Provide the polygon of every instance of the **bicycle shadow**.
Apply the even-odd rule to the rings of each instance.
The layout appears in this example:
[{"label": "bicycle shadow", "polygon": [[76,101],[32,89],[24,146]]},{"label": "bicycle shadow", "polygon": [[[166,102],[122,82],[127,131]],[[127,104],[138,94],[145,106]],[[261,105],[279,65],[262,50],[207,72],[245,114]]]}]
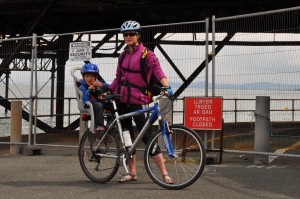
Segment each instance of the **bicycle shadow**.
[{"label": "bicycle shadow", "polygon": [[98,191],[102,189],[105,190],[140,190],[159,190],[163,189],[151,181],[147,182],[141,180],[132,182],[122,183],[117,182],[117,180],[112,180],[106,183],[94,183],[87,180],[65,181],[40,181],[42,180],[32,181],[34,180],[29,181],[23,180],[25,181],[17,181],[1,182],[0,185],[3,186],[8,186],[16,188],[42,187],[74,187],[76,190],[76,187],[85,188],[91,190],[98,190]]}]

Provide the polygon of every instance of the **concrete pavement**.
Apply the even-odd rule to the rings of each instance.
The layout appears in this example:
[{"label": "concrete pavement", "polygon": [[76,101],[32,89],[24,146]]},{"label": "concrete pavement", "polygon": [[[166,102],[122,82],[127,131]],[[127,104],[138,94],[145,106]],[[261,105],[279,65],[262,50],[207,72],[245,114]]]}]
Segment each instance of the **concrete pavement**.
[{"label": "concrete pavement", "polygon": [[[0,154],[0,199],[17,198],[41,198],[45,199],[56,198],[150,198],[203,198],[210,199],[219,198],[242,199],[265,198],[270,199],[279,198],[292,199],[300,198],[300,159],[277,158],[271,165],[254,166],[250,156],[245,156],[228,154],[224,156],[223,164],[215,165],[206,165],[205,169],[201,177],[191,186],[185,189],[174,191],[164,189],[153,183],[146,173],[141,159],[138,164],[138,171],[139,181],[124,184],[120,184],[116,182],[118,175],[110,182],[103,184],[98,184],[90,182],[85,176],[81,170],[77,155],[77,149],[64,148],[56,149],[43,147],[43,155],[35,156],[12,155]],[[118,173],[123,173],[123,168],[120,168]]]}]

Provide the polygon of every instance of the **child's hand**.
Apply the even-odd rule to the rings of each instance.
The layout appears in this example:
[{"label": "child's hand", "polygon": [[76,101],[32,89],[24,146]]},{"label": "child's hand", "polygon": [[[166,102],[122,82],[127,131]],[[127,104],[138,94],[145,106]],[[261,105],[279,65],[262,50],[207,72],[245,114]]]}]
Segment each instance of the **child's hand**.
[{"label": "child's hand", "polygon": [[91,81],[91,85],[94,87],[95,86],[97,86],[97,81]]},{"label": "child's hand", "polygon": [[92,84],[90,85],[89,85],[88,89],[93,89],[94,87],[94,85]]},{"label": "child's hand", "polygon": [[95,87],[104,87],[103,83],[97,81],[94,81],[90,83]]}]

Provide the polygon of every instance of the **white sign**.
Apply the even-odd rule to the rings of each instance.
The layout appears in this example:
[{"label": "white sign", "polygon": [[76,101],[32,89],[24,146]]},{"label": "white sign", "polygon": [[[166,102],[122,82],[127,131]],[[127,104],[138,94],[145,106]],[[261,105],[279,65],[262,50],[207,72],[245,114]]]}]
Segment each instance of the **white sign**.
[{"label": "white sign", "polygon": [[91,41],[84,41],[82,42],[72,42],[70,43],[69,54],[69,60],[72,61],[87,61],[91,59],[92,57],[92,48]]}]

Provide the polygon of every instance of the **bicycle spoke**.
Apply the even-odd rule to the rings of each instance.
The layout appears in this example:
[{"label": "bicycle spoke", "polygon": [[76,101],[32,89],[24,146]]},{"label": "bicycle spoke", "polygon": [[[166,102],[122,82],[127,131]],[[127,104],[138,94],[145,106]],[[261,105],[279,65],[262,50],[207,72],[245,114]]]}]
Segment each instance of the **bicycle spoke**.
[{"label": "bicycle spoke", "polygon": [[[175,158],[170,158],[166,149],[161,133],[158,134],[151,138],[147,146],[145,153],[145,166],[148,173],[152,180],[161,186],[170,189],[180,189],[186,187],[190,185],[197,180],[203,171],[205,163],[205,153],[202,141],[197,134],[193,131],[179,125],[171,125],[172,131],[171,137],[174,150],[174,154]],[[150,154],[153,154],[153,149],[153,145],[160,146],[161,150],[164,160],[164,164],[167,170],[169,176],[174,179],[174,184],[168,184],[163,180],[162,175],[155,162],[151,160]]]},{"label": "bicycle spoke", "polygon": [[[99,134],[95,135],[90,132],[86,132],[83,136],[80,143],[79,150],[79,156],[80,164],[85,174],[91,181],[96,182],[105,182],[109,180],[114,176],[118,169],[118,164],[116,156],[118,148],[118,146],[114,138],[109,133],[104,136]],[[110,155],[115,157],[106,157]]]}]

